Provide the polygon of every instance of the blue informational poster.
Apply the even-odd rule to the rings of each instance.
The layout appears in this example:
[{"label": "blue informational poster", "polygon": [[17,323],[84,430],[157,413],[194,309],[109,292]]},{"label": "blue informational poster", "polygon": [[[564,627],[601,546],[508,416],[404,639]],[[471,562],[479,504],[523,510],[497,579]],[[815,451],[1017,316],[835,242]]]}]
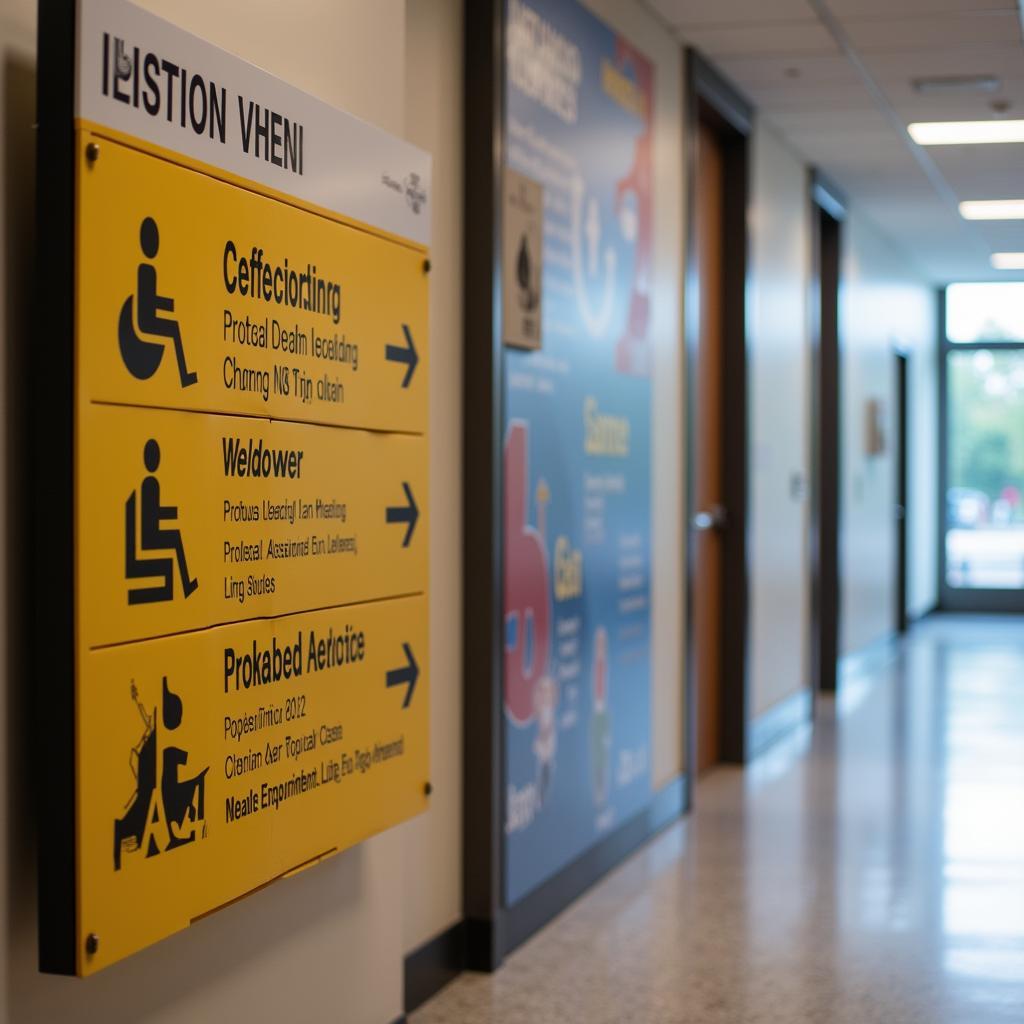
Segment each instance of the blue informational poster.
[{"label": "blue informational poster", "polygon": [[[541,345],[537,351],[505,350],[504,533],[505,902],[512,905],[639,811],[650,799],[651,686],[650,633],[650,343],[648,338],[652,243],[652,64],[637,50],[575,0],[509,0],[506,10],[506,166],[543,185]],[[530,254],[521,248],[522,302],[537,301],[527,273]]]}]

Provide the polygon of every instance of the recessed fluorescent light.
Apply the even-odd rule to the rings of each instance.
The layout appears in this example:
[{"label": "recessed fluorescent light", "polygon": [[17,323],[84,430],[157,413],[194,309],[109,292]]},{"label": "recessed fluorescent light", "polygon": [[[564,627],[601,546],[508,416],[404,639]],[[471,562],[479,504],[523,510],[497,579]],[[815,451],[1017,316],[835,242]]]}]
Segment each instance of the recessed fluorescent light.
[{"label": "recessed fluorescent light", "polygon": [[1001,252],[992,254],[991,259],[991,264],[995,269],[1006,270],[1024,270],[1024,252]]},{"label": "recessed fluorescent light", "polygon": [[1024,219],[1024,199],[1009,199],[1007,200],[979,200],[960,202],[959,209],[961,216],[969,220],[1011,220]]},{"label": "recessed fluorescent light", "polygon": [[996,75],[958,75],[925,77],[913,79],[912,86],[919,94],[943,94],[954,92],[989,93],[996,92],[1001,84],[1000,80]]},{"label": "recessed fluorescent light", "polygon": [[979,121],[921,122],[908,125],[908,131],[914,141],[920,145],[960,145],[1006,143],[1024,143],[1024,120],[985,120]]}]

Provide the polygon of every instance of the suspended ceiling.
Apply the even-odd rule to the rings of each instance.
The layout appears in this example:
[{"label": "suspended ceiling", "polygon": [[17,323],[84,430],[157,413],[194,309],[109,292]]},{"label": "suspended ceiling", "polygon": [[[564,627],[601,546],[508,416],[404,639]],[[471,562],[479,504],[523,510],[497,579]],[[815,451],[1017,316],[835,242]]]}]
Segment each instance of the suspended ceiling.
[{"label": "suspended ceiling", "polygon": [[[994,251],[1024,251],[1024,222],[966,222],[958,215],[958,200],[1024,198],[1024,144],[918,148],[904,131],[909,122],[924,120],[971,120],[997,117],[1024,118],[1024,51],[1021,15],[1016,0],[645,0],[683,43],[696,47],[726,75],[803,158],[829,176],[856,207],[899,244],[918,270],[934,281],[1024,279],[1024,272],[993,271],[988,258]],[[957,75],[993,75],[1001,81],[997,92],[922,94],[913,88],[913,79]]]}]

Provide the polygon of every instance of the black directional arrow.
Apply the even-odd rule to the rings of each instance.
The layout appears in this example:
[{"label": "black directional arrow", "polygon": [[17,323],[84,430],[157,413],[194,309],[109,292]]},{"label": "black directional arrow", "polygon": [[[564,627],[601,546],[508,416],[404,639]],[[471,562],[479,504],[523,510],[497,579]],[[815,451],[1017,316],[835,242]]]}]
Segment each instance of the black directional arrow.
[{"label": "black directional arrow", "polygon": [[406,364],[407,368],[402,384],[403,389],[408,387],[419,360],[408,325],[403,324],[402,329],[406,342],[405,346],[387,344],[385,354],[386,360]]},{"label": "black directional arrow", "polygon": [[418,519],[418,508],[413,497],[409,483],[403,482],[403,487],[407,503],[405,506],[392,506],[386,508],[386,523],[404,523],[408,524],[402,546],[408,547]]},{"label": "black directional arrow", "polygon": [[406,666],[388,671],[386,675],[386,686],[390,688],[395,686],[408,685],[402,705],[403,709],[409,706],[419,674],[418,666],[408,643],[403,643],[403,649],[407,662]]}]

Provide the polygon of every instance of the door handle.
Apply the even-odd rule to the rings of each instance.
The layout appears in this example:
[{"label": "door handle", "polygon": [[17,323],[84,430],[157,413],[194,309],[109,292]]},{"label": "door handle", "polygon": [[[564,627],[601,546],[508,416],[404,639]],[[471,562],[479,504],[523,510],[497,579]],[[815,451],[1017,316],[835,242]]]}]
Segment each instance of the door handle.
[{"label": "door handle", "polygon": [[708,509],[699,511],[693,516],[692,525],[697,531],[723,530],[727,524],[727,514],[724,506],[718,503],[711,505]]}]

